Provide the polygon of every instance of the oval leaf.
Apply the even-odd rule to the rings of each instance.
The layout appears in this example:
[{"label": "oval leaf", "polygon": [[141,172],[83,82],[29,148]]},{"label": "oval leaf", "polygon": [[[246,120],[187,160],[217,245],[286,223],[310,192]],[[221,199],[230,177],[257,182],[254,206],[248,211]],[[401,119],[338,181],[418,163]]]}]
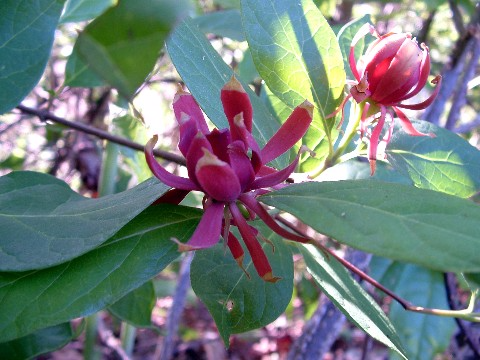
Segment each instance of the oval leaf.
[{"label": "oval leaf", "polygon": [[90,20],[101,14],[103,12],[108,8],[116,3],[116,0],[68,0],[65,6],[65,10],[60,20],[60,23],[77,22],[85,21]]},{"label": "oval leaf", "polygon": [[384,344],[406,359],[404,350],[395,329],[380,307],[366,291],[355,281],[344,267],[336,259],[329,257],[327,260],[324,255],[312,245],[299,246],[309,271],[325,294],[353,323],[372,337]]},{"label": "oval leaf", "polygon": [[397,170],[410,177],[417,187],[434,190],[462,197],[470,197],[480,191],[480,151],[471,145],[457,134],[424,121],[412,121],[414,127],[421,132],[435,134],[434,138],[427,136],[417,137],[406,134],[397,124],[397,128],[386,150],[387,157],[390,162]]},{"label": "oval leaf", "polygon": [[258,276],[247,252],[243,264],[250,276],[250,280],[229,253],[225,254],[225,247],[221,244],[207,250],[197,251],[191,265],[191,281],[192,287],[196,294],[208,308],[227,347],[231,334],[244,332],[262,327],[274,321],[286,308],[292,296],[293,288],[293,261],[291,251],[281,238],[262,226],[259,230],[267,238],[274,243],[275,249],[274,254],[270,245],[264,241],[262,245],[273,269],[273,274],[282,278],[275,283],[266,282]]},{"label": "oval leaf", "polygon": [[69,188],[67,184],[49,175],[32,172],[13,172],[0,178],[0,271],[20,271],[44,268],[70,260],[90,250],[103,243],[165,192],[169,188],[153,178],[125,192],[96,199],[85,198]]},{"label": "oval leaf", "polygon": [[177,244],[170,239],[174,238],[186,242],[192,234],[202,213],[196,209],[170,205],[151,206],[123,228],[105,244],[79,257],[61,265],[38,271],[15,273],[0,273],[0,341],[5,341],[23,336],[43,327],[58,324],[74,318],[85,316],[96,312],[115,302],[156,275],[179,255]]},{"label": "oval leaf", "polygon": [[62,11],[65,0],[39,0],[34,2],[27,0],[1,0],[0,5],[0,55],[1,62],[0,69],[0,114],[10,110],[21,102],[39,81],[49,58],[59,17]]},{"label": "oval leaf", "polygon": [[402,261],[415,263],[430,268],[442,271],[463,272],[480,272],[478,224],[480,224],[480,207],[470,201],[442,193],[420,189],[406,185],[365,180],[296,184],[260,197],[261,201],[292,214],[319,232],[332,237],[343,243],[370,253]]},{"label": "oval leaf", "polygon": [[283,1],[268,1],[242,0],[242,17],[246,36],[253,59],[259,73],[276,96],[293,108],[307,99],[315,105],[315,115],[311,126],[304,139],[305,144],[317,153],[317,158],[308,158],[303,168],[307,171],[315,168],[329,152],[330,145],[334,140],[331,133],[335,122],[333,118],[329,120],[324,118],[334,111],[342,99],[345,80],[342,55],[334,33],[314,2],[310,0],[303,0],[299,2]]}]

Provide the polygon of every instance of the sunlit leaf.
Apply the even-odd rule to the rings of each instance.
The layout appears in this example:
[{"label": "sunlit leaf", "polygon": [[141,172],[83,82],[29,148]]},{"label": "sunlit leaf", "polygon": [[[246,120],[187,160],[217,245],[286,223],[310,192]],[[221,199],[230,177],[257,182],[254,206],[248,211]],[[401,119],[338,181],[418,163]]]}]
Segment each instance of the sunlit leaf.
[{"label": "sunlit leaf", "polygon": [[178,247],[171,239],[175,238],[181,241],[188,241],[195,228],[202,213],[196,209],[169,205],[159,205],[150,207],[130,222],[105,244],[81,256],[63,264],[42,270],[16,273],[0,273],[0,341],[6,341],[23,336],[41,328],[61,323],[74,318],[86,316],[96,312],[115,302],[153,277],[179,256]]},{"label": "sunlit leaf", "polygon": [[334,119],[327,120],[326,117],[336,109],[342,99],[345,79],[342,56],[336,37],[329,25],[315,4],[310,0],[303,0],[299,2],[281,1],[266,1],[242,0],[242,15],[245,32],[251,53],[259,73],[275,95],[291,107],[295,107],[307,99],[315,105],[314,120],[304,139],[304,143],[317,153],[317,158],[309,158],[303,166],[305,172],[316,168],[328,153],[336,135],[332,131]]},{"label": "sunlit leaf", "polygon": [[60,19],[60,23],[77,22],[85,21],[90,20],[94,18],[99,15],[109,7],[115,4],[118,0],[68,0],[65,6],[65,10]]},{"label": "sunlit leaf", "polygon": [[103,243],[165,192],[169,188],[153,178],[125,192],[96,199],[86,198],[73,191],[66,183],[49,175],[32,172],[13,172],[0,178],[0,271],[20,271],[43,268],[65,262],[90,250]]},{"label": "sunlit leaf", "polygon": [[395,329],[379,306],[351,276],[345,268],[338,261],[333,258],[328,258],[312,245],[307,245],[298,247],[304,257],[308,270],[312,275],[322,290],[337,307],[357,326],[375,339],[381,342],[406,359],[404,350]]},{"label": "sunlit leaf", "polygon": [[331,182],[315,182],[296,184],[260,197],[261,201],[292,214],[319,232],[346,244],[364,251],[397,260],[415,263],[435,270],[459,272],[480,272],[480,261],[477,251],[480,245],[477,226],[480,222],[480,207],[470,201],[453,196],[429,190],[420,189],[407,185],[366,180],[347,180]]},{"label": "sunlit leaf", "polygon": [[39,81],[49,58],[59,17],[62,11],[65,0],[39,0],[35,1],[25,0],[1,0],[0,6],[0,114],[8,111],[20,103]]},{"label": "sunlit leaf", "polygon": [[480,191],[480,151],[456,134],[427,122],[423,121],[413,121],[414,128],[421,132],[435,135],[435,137],[423,136],[424,137],[410,136],[397,125],[392,138],[386,149],[387,157],[393,166],[405,175],[409,176],[417,187],[434,190],[462,197],[469,197]]},{"label": "sunlit leaf", "polygon": [[262,327],[274,321],[286,308],[292,296],[293,286],[293,263],[291,250],[281,239],[263,226],[259,227],[263,236],[272,241],[275,247],[274,253],[270,244],[264,242],[262,246],[270,262],[275,276],[282,277],[277,283],[269,283],[260,278],[253,267],[250,256],[246,254],[243,264],[251,279],[249,279],[222,244],[206,250],[197,251],[191,265],[191,275],[192,287],[196,294],[205,304],[209,310],[226,345],[228,346],[230,335]]}]

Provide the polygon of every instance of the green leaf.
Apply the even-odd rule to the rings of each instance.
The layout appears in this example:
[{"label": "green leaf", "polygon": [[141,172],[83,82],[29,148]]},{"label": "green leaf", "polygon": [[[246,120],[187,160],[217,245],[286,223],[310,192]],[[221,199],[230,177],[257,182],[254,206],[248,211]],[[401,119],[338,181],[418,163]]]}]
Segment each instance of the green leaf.
[{"label": "green leaf", "polygon": [[[366,23],[371,23],[370,14],[365,14],[363,17],[353,20],[344,25],[340,30],[337,36],[339,45],[342,53],[342,57],[344,62],[344,67],[346,71],[346,75],[348,79],[355,80],[355,78],[350,68],[349,61],[349,57],[351,44],[353,39],[355,35],[362,26]],[[365,37],[359,40],[356,45],[354,51],[355,55],[355,59],[358,61],[363,53],[368,43],[368,37],[366,42]]]},{"label": "green leaf", "polygon": [[[206,38],[191,20],[186,20],[173,31],[167,42],[167,50],[176,68],[186,85],[210,120],[220,129],[228,128],[228,123],[221,104],[220,97],[221,89],[230,79],[234,71],[225,63]],[[254,115],[253,134],[262,148],[278,129],[279,125],[258,96],[252,91],[246,83],[239,79],[250,98],[253,108]],[[273,161],[274,166],[281,168],[287,165],[288,158],[284,156]]]},{"label": "green leaf", "polygon": [[[388,288],[403,298],[416,305],[429,308],[448,309],[447,297],[442,273],[437,272],[409,264],[403,264],[380,258],[374,258],[370,266],[372,273],[371,275],[384,284],[388,284]],[[397,332],[404,346],[409,360],[433,359],[445,351],[455,328],[455,323],[453,319],[438,316],[434,316],[406,311],[398,303],[393,302],[389,312],[389,316],[392,322],[396,326]],[[397,359],[396,354],[392,354],[391,359]]]},{"label": "green leaf", "polygon": [[127,99],[131,98],[153,69],[165,40],[171,29],[177,21],[188,9],[185,1],[166,0],[162,1],[148,0],[123,0],[116,6],[109,9],[86,27],[77,40],[78,51],[87,65],[101,77],[113,86]]},{"label": "green leaf", "polygon": [[65,77],[64,86],[77,87],[91,87],[104,86],[105,82],[92,70],[89,67],[80,57],[78,53],[78,46],[76,43],[67,61],[65,69]]},{"label": "green leaf", "polygon": [[391,164],[399,171],[410,177],[417,187],[439,191],[465,198],[472,196],[480,190],[480,151],[456,134],[427,122],[423,121],[412,121],[414,127],[421,132],[435,134],[434,138],[428,136],[420,137],[410,136],[397,125],[392,138],[386,149],[387,157]]},{"label": "green leaf", "polygon": [[480,224],[480,207],[470,201],[453,196],[433,191],[420,189],[408,185],[365,180],[348,180],[344,181],[294,184],[288,187],[260,197],[261,201],[292,214],[321,233],[334,238],[343,243],[370,253],[402,261],[415,263],[435,270],[458,272],[480,272],[478,224]]},{"label": "green leaf", "polygon": [[351,276],[345,268],[338,261],[331,257],[325,260],[325,255],[311,245],[298,245],[303,256],[309,271],[322,290],[335,305],[357,326],[375,339],[381,342],[393,350],[406,359],[404,350],[395,329],[379,306]]},{"label": "green leaf", "polygon": [[251,53],[259,73],[273,93],[290,107],[295,107],[307,99],[315,105],[315,110],[313,122],[304,139],[304,143],[318,154],[316,158],[308,158],[301,169],[308,171],[315,169],[329,153],[334,140],[332,132],[335,119],[324,119],[337,108],[342,98],[345,81],[345,74],[341,52],[334,33],[321,13],[311,0],[303,0],[299,2],[242,0],[242,13],[244,28]]},{"label": "green leaf", "polygon": [[108,308],[111,313],[122,320],[127,322],[137,327],[151,327],[151,317],[156,298],[154,287],[152,281],[148,281],[138,288],[132,291],[113,304]]},{"label": "green leaf", "polygon": [[50,55],[58,20],[61,14],[65,0],[38,0],[33,2],[29,0],[1,0],[0,5],[0,50],[0,114],[7,112],[20,103],[40,80]]},{"label": "green leaf", "polygon": [[42,270],[17,273],[0,273],[0,341],[6,341],[23,336],[43,327],[58,324],[74,318],[86,316],[96,312],[115,302],[159,273],[179,255],[176,244],[170,239],[175,238],[181,241],[188,241],[197,224],[202,213],[196,209],[164,204],[150,207],[130,222],[105,244],[85,254],[66,263]]},{"label": "green leaf", "polygon": [[102,13],[108,8],[115,4],[116,4],[117,0],[68,0],[65,6],[65,10],[60,19],[60,23],[76,22],[80,22],[90,20],[96,17]]},{"label": "green leaf", "polygon": [[72,330],[70,323],[64,323],[58,325],[42,329],[28,335],[8,342],[0,343],[0,353],[4,359],[15,360],[21,360],[30,359],[44,353],[53,351],[62,347],[72,340],[76,335]]},{"label": "green leaf", "polygon": [[67,184],[49,175],[32,172],[13,172],[0,178],[0,271],[20,271],[43,268],[65,262],[86,252],[103,243],[165,192],[169,188],[153,178],[125,192],[96,199],[85,198],[69,188]]},{"label": "green leaf", "polygon": [[262,245],[272,267],[274,275],[283,278],[275,283],[269,283],[260,278],[254,268],[249,255],[245,253],[244,266],[251,278],[249,279],[236,262],[229,252],[225,253],[225,247],[221,244],[209,249],[197,251],[191,265],[191,281],[192,287],[197,296],[204,302],[212,316],[225,343],[228,347],[230,334],[245,332],[262,327],[274,321],[280,314],[284,312],[292,296],[293,288],[293,262],[291,250],[280,237],[270,231],[264,226],[257,226],[262,234],[275,244],[274,254],[270,245],[264,241]]},{"label": "green leaf", "polygon": [[220,11],[203,14],[193,19],[193,22],[198,26],[200,30],[206,33],[212,33],[216,35],[229,38],[238,41],[245,41],[245,37],[241,21],[241,16],[239,10],[233,9]]}]

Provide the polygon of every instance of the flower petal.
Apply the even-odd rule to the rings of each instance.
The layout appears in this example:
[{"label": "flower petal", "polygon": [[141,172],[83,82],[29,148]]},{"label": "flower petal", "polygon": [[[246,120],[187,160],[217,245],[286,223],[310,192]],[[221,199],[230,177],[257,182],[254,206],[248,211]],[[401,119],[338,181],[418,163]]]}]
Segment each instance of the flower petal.
[{"label": "flower petal", "polygon": [[199,190],[198,186],[193,182],[189,179],[181,177],[175,175],[170,173],[161,166],[156,160],[153,154],[153,149],[158,140],[158,136],[154,135],[147,143],[145,147],[145,155],[147,163],[153,174],[162,182],[167,185],[178,189],[191,191],[192,190]]},{"label": "flower petal", "polygon": [[219,130],[215,128],[212,132],[206,135],[206,139],[207,138],[212,148],[212,152],[222,161],[229,162],[228,147],[232,141],[230,131],[226,129]]},{"label": "flower petal", "polygon": [[224,211],[224,204],[217,202],[211,202],[206,208],[198,225],[189,241],[185,244],[179,243],[179,251],[187,251],[208,248],[215,245],[219,241],[221,233],[222,222]]},{"label": "flower petal", "polygon": [[204,155],[197,162],[195,171],[197,180],[202,188],[202,190],[214,199],[218,201],[227,202],[235,201],[241,193],[241,185],[235,173],[228,163],[222,161],[208,150],[203,148]]},{"label": "flower petal", "polygon": [[393,107],[393,108],[399,119],[401,123],[401,125],[403,129],[408,135],[415,136],[426,136],[435,137],[435,134],[431,133],[432,134],[423,133],[415,129],[412,124],[408,118],[399,108],[395,107]]},{"label": "flower petal", "polygon": [[250,160],[248,156],[243,141],[236,141],[231,143],[228,149],[229,163],[233,170],[236,174],[239,180],[241,186],[242,192],[254,181],[255,177],[255,173],[252,165]]},{"label": "flower petal", "polygon": [[184,156],[186,157],[192,141],[195,136],[199,130],[198,129],[197,125],[193,119],[187,114],[182,112],[179,116],[181,116],[177,120],[179,124],[180,135],[180,139],[178,145],[178,147]]},{"label": "flower petal", "polygon": [[230,232],[229,232],[228,236],[227,245],[229,248],[231,253],[238,265],[244,272],[247,276],[249,278],[251,277],[250,276],[246,270],[243,265],[244,255],[244,251],[238,239]]},{"label": "flower petal", "polygon": [[261,157],[264,164],[265,164],[281,155],[293,147],[306,133],[312,121],[313,115],[313,110],[314,106],[309,102],[306,99],[302,104],[296,107],[285,122],[272,137],[261,151]]},{"label": "flower petal", "polygon": [[[221,91],[221,99],[225,113],[231,128],[232,128],[235,116],[242,113],[246,129],[251,133],[252,131],[253,112],[251,103],[248,95],[239,81],[233,75],[229,82],[225,84]],[[238,140],[235,137],[234,140]]]},{"label": "flower petal", "polygon": [[202,111],[194,98],[189,92],[179,91],[175,96],[173,102],[173,108],[176,119],[180,122],[181,118],[182,118],[181,114],[184,113],[186,114],[193,120],[197,127],[197,131],[202,131],[202,133],[207,134],[209,130]]},{"label": "flower petal", "polygon": [[251,256],[255,268],[259,276],[263,278],[265,281],[274,282],[278,281],[280,278],[273,276],[272,269],[268,260],[261,246],[257,240],[250,227],[242,215],[235,202],[231,202],[229,206],[230,211]]},{"label": "flower petal", "polygon": [[212,152],[212,148],[209,142],[203,133],[202,134],[199,130],[196,135],[191,142],[186,158],[187,168],[189,177],[193,182],[198,183],[196,176],[196,166],[198,162],[204,155],[203,149],[207,149],[208,151]]},{"label": "flower petal", "polygon": [[168,191],[153,203],[152,205],[164,204],[164,203],[177,205],[191,192],[188,190],[184,190],[173,188]]},{"label": "flower petal", "polygon": [[349,59],[349,64],[352,72],[358,82],[360,82],[361,78],[355,57],[355,47],[359,40],[363,37],[370,33],[373,35],[375,32],[375,30],[371,24],[367,23],[361,27],[352,40],[350,48]]},{"label": "flower petal", "polygon": [[380,135],[382,131],[385,122],[386,114],[386,107],[381,105],[381,114],[379,119],[372,132],[369,143],[368,148],[369,159],[371,171],[371,175],[375,174],[377,154],[377,150],[379,142]]},{"label": "flower petal", "polygon": [[430,82],[435,85],[436,85],[433,93],[424,101],[420,103],[414,104],[396,104],[397,107],[399,107],[412,110],[419,110],[424,109],[430,105],[435,99],[439,92],[442,80],[442,76],[438,75]]},{"label": "flower petal", "polygon": [[232,140],[241,140],[245,145],[247,149],[251,149],[252,152],[251,161],[256,174],[264,163],[262,160],[260,149],[256,141],[251,133],[247,129],[244,122],[242,113],[239,113],[234,117],[233,126],[231,129],[232,136]]}]

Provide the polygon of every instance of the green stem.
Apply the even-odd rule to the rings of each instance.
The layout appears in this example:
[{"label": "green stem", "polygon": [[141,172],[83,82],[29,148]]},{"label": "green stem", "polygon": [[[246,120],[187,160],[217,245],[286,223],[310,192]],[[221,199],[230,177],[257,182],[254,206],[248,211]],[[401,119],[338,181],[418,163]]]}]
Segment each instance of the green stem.
[{"label": "green stem", "polygon": [[136,327],[127,323],[128,322],[122,322],[121,329],[121,340],[122,346],[128,356],[131,357],[133,353],[134,344],[136,336]]},{"label": "green stem", "polygon": [[95,348],[96,344],[97,333],[98,321],[98,313],[96,313],[86,317],[85,334],[85,340],[84,345],[83,356],[85,360],[94,360],[97,358],[95,354],[96,354]]},{"label": "green stem", "polygon": [[338,163],[338,162],[357,133],[357,130],[360,124],[361,118],[365,104],[366,103],[362,103],[358,104],[352,100],[352,106],[356,106],[353,113],[354,121],[349,120],[347,128],[344,135],[341,140],[339,145],[335,151],[330,152],[331,156],[326,159],[322,167],[315,173],[311,177],[312,179],[317,177],[324,171],[328,168]]},{"label": "green stem", "polygon": [[[100,173],[99,186],[99,197],[115,193],[116,179],[118,171],[118,166],[117,162],[118,158],[118,145],[110,142],[109,141],[106,145],[102,162],[102,168]],[[99,314],[95,313],[86,318],[86,329],[84,349],[84,360],[92,360],[96,359],[95,353],[95,348],[98,329],[98,318]]]}]

